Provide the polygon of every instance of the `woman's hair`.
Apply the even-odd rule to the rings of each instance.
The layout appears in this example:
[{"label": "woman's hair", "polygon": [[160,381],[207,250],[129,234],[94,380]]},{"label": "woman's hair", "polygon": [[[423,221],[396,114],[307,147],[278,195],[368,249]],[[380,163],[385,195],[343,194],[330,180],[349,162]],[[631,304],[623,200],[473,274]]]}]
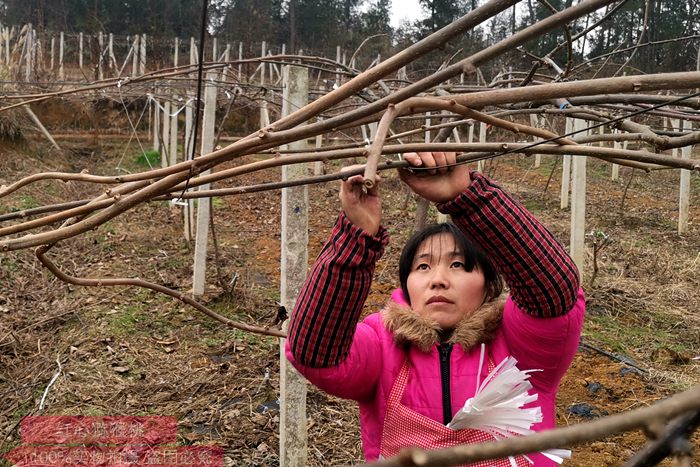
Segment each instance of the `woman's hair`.
[{"label": "woman's hair", "polygon": [[485,303],[494,299],[502,294],[503,282],[495,267],[486,254],[464,235],[455,225],[448,223],[440,224],[431,224],[413,235],[404,246],[399,261],[399,277],[402,291],[406,300],[410,305],[410,299],[407,288],[407,281],[412,268],[414,258],[419,247],[423,242],[432,236],[447,233],[452,236],[458,249],[464,256],[464,269],[469,272],[475,269],[483,273],[485,280]]}]

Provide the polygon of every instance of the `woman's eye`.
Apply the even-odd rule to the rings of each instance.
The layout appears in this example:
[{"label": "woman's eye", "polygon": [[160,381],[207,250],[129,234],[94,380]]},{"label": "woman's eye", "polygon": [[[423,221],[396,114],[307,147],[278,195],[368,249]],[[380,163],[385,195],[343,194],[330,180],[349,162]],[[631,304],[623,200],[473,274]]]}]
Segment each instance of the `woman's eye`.
[{"label": "woman's eye", "polygon": [[422,263],[417,265],[416,270],[428,270],[429,268],[427,264],[426,263]]},{"label": "woman's eye", "polygon": [[456,268],[465,269],[464,264],[463,262],[457,261],[453,261],[451,265],[452,268]]}]

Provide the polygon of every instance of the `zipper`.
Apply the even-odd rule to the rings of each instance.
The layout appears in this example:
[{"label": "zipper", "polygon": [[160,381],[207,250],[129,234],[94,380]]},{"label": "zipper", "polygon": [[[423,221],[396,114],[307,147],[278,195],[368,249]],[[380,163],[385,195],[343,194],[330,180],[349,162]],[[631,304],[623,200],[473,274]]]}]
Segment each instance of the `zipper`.
[{"label": "zipper", "polygon": [[452,343],[442,344],[438,346],[440,361],[440,369],[442,392],[443,419],[446,426],[452,419],[451,395],[450,384],[450,356],[452,349]]}]

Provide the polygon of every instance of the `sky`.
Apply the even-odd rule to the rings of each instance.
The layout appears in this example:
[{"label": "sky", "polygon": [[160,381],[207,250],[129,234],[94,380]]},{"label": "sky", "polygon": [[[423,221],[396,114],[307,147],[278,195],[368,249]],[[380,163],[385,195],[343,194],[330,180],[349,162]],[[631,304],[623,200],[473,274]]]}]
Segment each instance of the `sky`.
[{"label": "sky", "polygon": [[422,16],[422,12],[418,0],[392,0],[391,13],[391,26],[395,28],[400,24],[401,20],[407,19],[412,21]]}]

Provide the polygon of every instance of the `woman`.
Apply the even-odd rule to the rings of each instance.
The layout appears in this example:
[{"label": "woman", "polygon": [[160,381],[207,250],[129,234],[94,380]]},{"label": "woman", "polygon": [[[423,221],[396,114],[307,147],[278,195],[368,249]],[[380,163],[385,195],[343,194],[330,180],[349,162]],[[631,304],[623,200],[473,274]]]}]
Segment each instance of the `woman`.
[{"label": "woman", "polygon": [[[341,183],[340,197],[343,210],[326,245],[316,261],[298,297],[289,327],[286,356],[308,380],[330,394],[359,401],[363,449],[367,460],[393,456],[403,447],[416,446],[428,449],[491,440],[519,431],[513,427],[503,430],[460,413],[481,404],[490,388],[513,376],[519,382],[511,383],[525,391],[515,411],[532,417],[526,425],[536,431],[554,427],[555,398],[560,381],[576,353],[585,307],[576,267],[561,245],[526,209],[482,175],[455,163],[455,153],[410,153],[403,158],[418,170],[400,170],[400,178],[417,194],[435,203],[439,211],[450,214],[454,225],[431,226],[408,241],[399,262],[400,285],[385,308],[357,323],[371,285],[374,268],[389,238],[381,223],[381,206],[378,187],[363,193],[361,176],[353,177]],[[511,459],[519,465],[554,465],[553,461],[541,453]],[[501,275],[511,291],[503,301]],[[482,465],[511,465],[509,459]],[[517,366],[506,371],[517,359]]]}]

